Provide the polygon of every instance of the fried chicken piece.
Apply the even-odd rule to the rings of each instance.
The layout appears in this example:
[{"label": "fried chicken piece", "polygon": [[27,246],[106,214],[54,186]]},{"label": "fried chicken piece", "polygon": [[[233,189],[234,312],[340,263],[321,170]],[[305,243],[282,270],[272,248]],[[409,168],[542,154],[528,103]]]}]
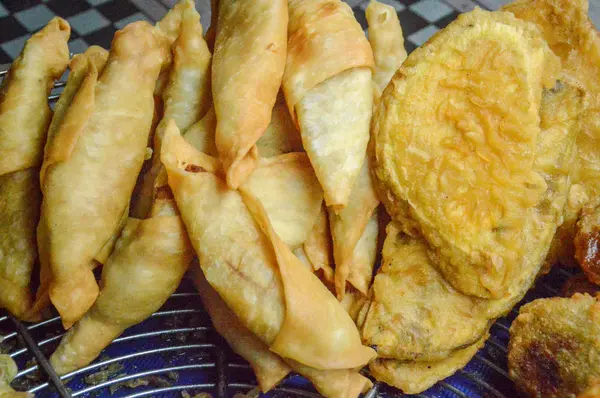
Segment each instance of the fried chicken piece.
[{"label": "fried chicken piece", "polygon": [[574,242],[575,244],[575,256],[581,267],[591,282],[600,285],[600,201],[585,207],[582,211],[581,217],[577,223],[577,231]]},{"label": "fried chicken piece", "polygon": [[514,380],[519,390],[529,397],[548,398],[574,398],[585,392],[591,393],[589,389],[600,381],[600,299],[586,294],[576,294],[571,298],[559,298],[539,299],[522,307],[519,315],[511,326],[508,361],[510,377]]}]

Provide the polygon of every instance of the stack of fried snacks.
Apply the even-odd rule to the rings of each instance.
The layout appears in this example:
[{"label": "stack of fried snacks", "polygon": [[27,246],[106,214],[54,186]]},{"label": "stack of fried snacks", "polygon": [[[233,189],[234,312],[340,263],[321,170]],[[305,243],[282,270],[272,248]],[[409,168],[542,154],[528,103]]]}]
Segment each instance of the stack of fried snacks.
[{"label": "stack of fried snacks", "polygon": [[[251,364],[263,393],[272,389],[292,371],[307,377],[324,397],[354,398],[373,385],[359,370],[367,365],[375,379],[417,394],[463,367],[484,343],[494,320],[511,309],[529,289],[545,263],[568,257],[581,207],[589,204],[579,224],[580,260],[591,276],[597,268],[587,260],[599,222],[593,202],[600,189],[598,131],[600,39],[588,19],[586,0],[519,0],[500,13],[477,10],[464,14],[407,58],[398,17],[393,7],[372,1],[367,8],[368,41],[348,5],[340,0],[305,0],[213,1],[213,21],[205,37],[193,0],[182,0],[155,26],[136,21],[117,33],[109,51],[94,46],[68,60],[69,26],[57,18],[30,39],[4,81],[0,93],[0,296],[0,305],[21,318],[35,321],[53,303],[68,331],[49,361],[60,375],[88,365],[125,329],[144,320],[165,303],[188,271],[216,328],[234,350]],[[47,102],[48,91],[69,64],[70,74],[53,116]],[[15,363],[0,360],[0,395],[9,394]],[[34,303],[29,288],[35,258],[40,257],[40,285]],[[387,222],[381,268],[373,274]],[[99,284],[94,268],[103,267]]]},{"label": "stack of fried snacks", "polygon": [[56,129],[49,138],[41,174],[41,183],[43,198],[38,236],[43,271],[50,275],[43,279],[38,299],[43,300],[45,294],[49,294],[51,301],[61,314],[63,325],[67,328],[83,316],[97,298],[99,289],[93,274],[94,258],[118,231],[126,214],[130,197],[143,161],[154,110],[153,91],[160,70],[168,55],[167,42],[163,34],[147,23],[137,22],[127,26],[116,34],[105,66],[97,65],[89,54],[82,62],[86,62],[84,77],[68,105],[55,115]]},{"label": "stack of fried snacks", "polygon": [[12,65],[8,74],[3,81],[0,93],[0,308],[6,308],[15,315],[21,317],[30,309],[33,302],[29,286],[34,263],[38,255],[35,234],[35,229],[38,221],[41,198],[39,183],[39,169],[42,163],[46,134],[52,115],[47,99],[56,79],[60,78],[66,67],[69,60],[69,53],[67,44],[70,34],[70,28],[67,22],[60,18],[55,18],[45,27],[28,40],[22,52]]},{"label": "stack of fried snacks", "polygon": [[574,250],[575,224],[583,206],[600,197],[600,78],[600,37],[588,15],[588,0],[518,0],[504,7],[504,10],[512,13],[519,19],[533,23],[539,28],[552,50],[562,61],[562,80],[569,84],[579,87],[584,92],[584,102],[577,137],[577,153],[571,173],[572,183],[564,216],[564,221],[556,233],[546,264],[550,266],[558,261],[566,265],[574,265]]},{"label": "stack of fried snacks", "polygon": [[[559,81],[559,62],[535,27],[518,20],[509,13],[474,11],[460,17],[422,47],[410,55],[385,91],[374,119],[374,149],[378,187],[387,209],[395,220],[389,226],[383,253],[383,264],[376,277],[368,306],[361,321],[364,342],[377,347],[378,359],[369,365],[374,376],[409,393],[419,393],[464,366],[483,343],[493,320],[509,311],[525,294],[539,272],[562,214],[570,186],[569,173],[575,149],[578,121],[583,102],[582,90]],[[467,50],[475,45],[488,51],[474,52]]]}]

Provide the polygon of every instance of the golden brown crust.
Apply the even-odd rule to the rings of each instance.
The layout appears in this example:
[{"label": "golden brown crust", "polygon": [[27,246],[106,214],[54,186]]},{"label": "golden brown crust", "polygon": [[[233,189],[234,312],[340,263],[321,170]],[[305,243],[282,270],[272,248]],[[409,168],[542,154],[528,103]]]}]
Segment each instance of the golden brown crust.
[{"label": "golden brown crust", "polygon": [[259,0],[250,2],[226,0],[219,2],[218,21],[212,68],[212,90],[217,121],[216,134],[216,145],[226,173],[227,186],[236,189],[255,168],[258,154],[255,145],[270,123],[272,109],[276,100],[285,66],[288,12],[286,0],[271,1]]},{"label": "golden brown crust", "polygon": [[591,204],[583,209],[581,216],[577,224],[577,233],[574,240],[575,248],[575,256],[581,267],[587,276],[589,280],[600,286],[600,204]]},{"label": "golden brown crust", "polygon": [[510,375],[518,387],[526,396],[540,398],[574,398],[600,379],[600,363],[597,359],[600,355],[600,302],[589,295],[576,294],[571,298],[560,298],[540,299],[521,307],[519,315],[511,326],[508,362]]},{"label": "golden brown crust", "polygon": [[[549,128],[542,126],[539,119],[543,88],[553,86],[559,64],[535,28],[518,20],[508,13],[489,13],[477,10],[460,17],[407,59],[385,91],[373,122],[375,169],[378,179],[384,185],[382,199],[392,216],[403,221],[407,230],[417,229],[435,249],[436,264],[449,282],[464,293],[484,298],[501,298],[521,290],[513,281],[522,279],[523,271],[538,267],[541,257],[545,256],[566,198],[568,168],[574,146],[575,120],[570,113]],[[567,108],[576,111],[582,97],[568,88],[565,102],[576,104]],[[489,50],[475,53],[466,50],[466,43],[472,41]],[[522,92],[507,92],[503,87],[513,79]],[[464,70],[448,67],[453,63],[474,69],[467,79]],[[492,65],[482,60],[483,53],[500,57]],[[524,72],[513,76],[514,69],[501,67],[506,61]],[[562,103],[562,91],[558,90],[559,95],[551,96],[549,101]],[[512,53],[493,50],[497,47],[509,47]],[[507,82],[498,84],[501,75]],[[554,143],[545,137],[555,137]]]},{"label": "golden brown crust", "polygon": [[285,72],[283,79],[283,86],[290,114],[296,120],[295,106],[310,90],[331,77],[351,68],[370,67],[374,65],[373,54],[368,42],[350,7],[341,1],[337,0],[293,0],[288,2],[290,15],[288,33],[288,51]]}]

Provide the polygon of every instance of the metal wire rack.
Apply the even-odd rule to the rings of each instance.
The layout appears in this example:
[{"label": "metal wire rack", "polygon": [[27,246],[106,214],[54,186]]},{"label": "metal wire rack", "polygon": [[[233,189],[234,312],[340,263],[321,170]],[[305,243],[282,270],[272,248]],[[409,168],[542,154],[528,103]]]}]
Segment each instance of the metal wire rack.
[{"label": "metal wire rack", "polygon": [[[258,386],[252,371],[246,362],[232,352],[222,338],[214,331],[208,314],[204,311],[191,283],[186,279],[162,308],[145,321],[129,329],[106,348],[101,356],[89,366],[63,376],[58,376],[48,360],[64,333],[58,316],[33,324],[24,324],[0,310],[0,353],[7,353],[14,359],[20,370],[12,384],[15,389],[34,393],[38,397],[188,397],[204,392],[218,398],[231,397],[239,392],[247,392]],[[413,396],[421,398],[469,398],[473,397],[500,398],[518,396],[507,373],[507,348],[510,324],[517,315],[520,305],[538,298],[559,295],[561,287],[574,272],[556,266],[550,274],[540,279],[524,300],[505,317],[496,321],[491,329],[491,335],[485,345],[465,368],[423,393]],[[320,397],[308,381],[297,375],[290,375],[276,388],[266,397]],[[382,383],[376,383],[364,398],[384,397],[409,397]],[[52,103],[57,99],[65,84],[65,79],[61,79],[55,86],[49,98]],[[0,82],[9,66],[0,66]]]}]

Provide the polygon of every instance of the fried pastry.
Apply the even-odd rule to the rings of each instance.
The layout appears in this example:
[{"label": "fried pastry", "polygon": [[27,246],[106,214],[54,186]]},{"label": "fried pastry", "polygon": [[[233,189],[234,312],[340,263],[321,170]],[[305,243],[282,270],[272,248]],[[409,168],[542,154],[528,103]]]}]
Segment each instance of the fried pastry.
[{"label": "fried pastry", "polygon": [[215,329],[227,342],[234,351],[249,362],[255,374],[262,392],[267,392],[276,386],[287,374],[291,372],[291,368],[276,354],[270,351],[267,345],[246,328],[242,324],[206,280],[198,264],[193,264],[191,272],[194,282],[204,305],[210,316]]},{"label": "fried pastry", "polygon": [[303,245],[303,251],[307,259],[312,267],[314,272],[318,274],[325,283],[331,285],[335,290],[334,283],[334,264],[332,242],[328,219],[328,214],[327,209],[323,206],[320,213],[315,222],[312,229]]},{"label": "fried pastry", "polygon": [[370,69],[373,65],[373,55],[368,42],[350,7],[339,0],[289,0],[288,50],[285,73],[283,79],[283,87],[290,114],[299,127],[303,144],[324,191],[326,204],[339,210],[348,204],[352,189],[362,167],[369,138],[369,127],[372,113],[373,93]]},{"label": "fried pastry", "polygon": [[146,218],[157,188],[156,180],[159,174],[164,171],[160,158],[160,151],[164,130],[168,121],[172,118],[180,130],[184,132],[204,118],[209,110],[211,101],[210,84],[210,76],[211,54],[203,37],[203,29],[200,23],[200,17],[192,1],[184,1],[177,4],[173,10],[180,6],[181,15],[178,35],[172,47],[173,59],[164,88],[161,94],[161,102],[163,107],[162,118],[156,129],[153,139],[153,146],[151,169],[143,175],[142,182],[132,201],[132,208],[131,215],[136,218]]},{"label": "fried pastry", "polygon": [[572,186],[570,191],[568,204],[565,210],[565,220],[557,232],[548,261],[550,265],[557,261],[569,265],[574,265],[573,239],[575,235],[576,223],[580,210],[588,201],[592,201],[600,197],[600,81],[600,37],[588,14],[588,0],[518,0],[504,7],[506,11],[513,13],[517,18],[531,22],[539,27],[553,52],[560,57],[566,82],[582,89],[585,95],[577,141],[577,153],[572,172]]},{"label": "fried pastry", "polygon": [[372,183],[368,157],[364,161],[346,207],[337,211],[329,209],[329,222],[332,236],[335,265],[335,287],[338,298],[343,299],[348,282],[360,292],[366,295],[372,279],[377,247],[377,239],[379,226],[375,214],[379,201]]},{"label": "fried pastry", "polygon": [[577,223],[577,232],[575,238],[575,255],[578,262],[590,281],[600,286],[600,202],[597,202],[590,204],[583,209],[579,220]]},{"label": "fried pastry", "polygon": [[229,190],[218,176],[220,166],[211,158],[193,149],[177,133],[172,123],[173,130],[167,133],[161,158],[167,169],[169,181],[193,245],[199,255],[200,265],[208,281],[247,328],[269,345],[270,349],[284,357],[318,369],[351,369],[366,364],[373,356],[372,350],[361,345],[359,336],[352,321],[340,305],[315,276],[303,265],[274,231],[260,201],[248,189],[242,189],[243,194]]},{"label": "fried pastry", "polygon": [[404,41],[403,32],[395,9],[391,6],[380,2],[376,0],[371,0],[366,9],[366,17],[368,24],[368,30],[369,42],[373,51],[375,63],[373,79],[377,87],[377,93],[379,97],[397,70],[407,57],[407,53],[404,47]]},{"label": "fried pastry", "polygon": [[12,389],[10,385],[12,381],[16,376],[18,372],[18,368],[12,358],[8,355],[0,354],[0,398],[24,398],[33,397],[33,395],[27,392],[17,392]]},{"label": "fried pastry", "polygon": [[5,308],[16,316],[21,318],[33,303],[29,284],[34,263],[38,255],[36,241],[36,227],[38,222],[41,197],[39,182],[39,170],[42,160],[47,131],[52,115],[47,99],[56,79],[60,78],[68,63],[69,57],[67,42],[70,35],[70,28],[67,22],[60,18],[56,18],[27,41],[22,52],[14,61],[0,88],[0,308]]},{"label": "fried pastry", "polygon": [[129,25],[115,35],[107,64],[100,76],[92,62],[86,76],[73,99],[56,133],[46,149],[50,156],[44,161],[41,185],[44,196],[38,233],[38,243],[47,257],[52,274],[50,289],[50,298],[62,317],[63,325],[67,328],[79,319],[94,303],[99,290],[90,266],[93,259],[115,232],[126,209],[145,155],[147,141],[154,110],[153,94],[155,83],[164,60],[168,57],[168,44],[163,34],[145,22],[137,22]]},{"label": "fried pastry", "polygon": [[114,251],[103,267],[100,292],[94,304],[85,314],[67,333],[50,359],[53,368],[61,375],[71,372],[87,365],[100,355],[101,351],[128,328],[143,321],[162,306],[179,285],[193,257],[193,250],[190,245],[183,223],[180,218],[174,201],[165,190],[159,190],[152,206],[152,210],[147,220],[129,219],[115,247]]},{"label": "fried pastry", "polygon": [[571,298],[560,298],[538,299],[522,307],[518,316],[511,326],[508,360],[510,378],[514,380],[518,389],[526,396],[544,398],[557,398],[576,397],[600,381],[600,305],[598,299],[586,294],[576,294]]},{"label": "fried pastry", "polygon": [[234,189],[240,185],[255,167],[258,154],[255,144],[267,129],[280,86],[285,64],[288,15],[286,0],[258,0],[249,2],[229,0],[220,0],[219,5],[217,26],[212,69],[212,90],[217,121],[216,132],[216,146],[226,172],[226,179],[228,186]]},{"label": "fried pastry", "polygon": [[[408,57],[388,87],[377,109],[373,125],[375,165],[383,200],[389,213],[419,231],[434,249],[435,263],[445,279],[461,292],[484,298],[501,299],[519,293],[532,268],[536,268],[546,255],[565,202],[569,168],[574,146],[573,134],[568,127],[573,117],[567,110],[549,118],[567,117],[543,135],[540,115],[544,88],[552,90],[558,77],[560,63],[535,27],[517,19],[510,13],[475,11],[464,14]],[[577,109],[582,100],[576,96],[568,110]],[[556,90],[571,99],[571,88]],[[474,45],[480,50],[471,51]]]}]

